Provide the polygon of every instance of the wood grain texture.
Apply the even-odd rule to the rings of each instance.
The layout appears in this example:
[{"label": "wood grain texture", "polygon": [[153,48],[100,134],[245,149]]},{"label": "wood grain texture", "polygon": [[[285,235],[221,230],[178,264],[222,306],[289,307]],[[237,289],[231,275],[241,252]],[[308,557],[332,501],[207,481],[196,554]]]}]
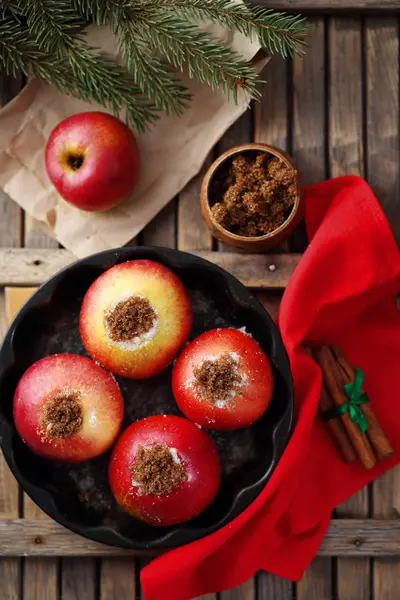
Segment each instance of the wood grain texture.
[{"label": "wood grain texture", "polygon": [[294,583],[266,572],[259,572],[256,577],[257,593],[257,600],[293,600],[293,591]]},{"label": "wood grain texture", "polygon": [[[51,600],[57,596],[59,569],[59,559],[55,558],[38,558],[25,560],[23,572],[23,600]],[[47,234],[37,221],[25,213],[24,218],[24,234],[23,245],[28,248],[41,248],[49,250],[58,248],[58,243]],[[6,292],[6,305],[9,315],[13,317],[18,311],[26,300],[32,288],[21,289],[15,287],[15,292],[9,288]],[[49,519],[47,515],[24,493],[23,504],[24,516],[28,518]]]},{"label": "wood grain texture", "polygon": [[262,101],[254,103],[254,141],[260,143],[265,143],[274,145],[284,150],[288,150],[288,89],[289,61],[283,59],[279,57],[274,57],[269,64],[263,75],[266,83],[262,90],[263,94]]},{"label": "wood grain texture", "polygon": [[[304,58],[296,56],[293,62],[293,129],[292,154],[300,171],[303,175],[306,184],[311,184],[325,179],[327,174],[326,163],[326,100],[325,77],[326,62],[325,49],[325,23],[323,18],[310,19],[310,28],[309,40],[310,48]],[[331,583],[331,575],[332,569],[331,560],[319,558],[310,565],[303,579],[297,586],[297,592],[298,600],[323,600],[331,596],[333,589]],[[300,251],[306,247],[307,238],[304,229],[293,237],[292,246],[296,251]]]},{"label": "wood grain texture", "polygon": [[[57,592],[58,570],[58,558],[29,558],[25,560],[23,575],[23,594],[24,600],[53,600],[56,596]],[[8,325],[12,319],[21,307],[37,288],[5,288],[5,312]],[[37,519],[49,519],[30,498],[24,495],[24,516],[28,518]]]},{"label": "wood grain texture", "polygon": [[[329,22],[329,51],[330,69],[329,94],[328,98],[330,131],[329,144],[329,163],[331,176],[336,177],[348,174],[364,176],[363,133],[362,37],[361,26],[361,19],[337,18]],[[337,579],[336,584],[339,598],[350,600],[362,600],[368,597],[370,574],[370,562],[368,558],[345,558],[337,560]],[[369,509],[368,496],[368,487],[365,487],[337,508],[336,513],[338,517],[367,518]]]},{"label": "wood grain texture", "polygon": [[400,4],[399,0],[256,0],[256,4],[264,5],[272,9],[290,11],[311,11],[315,13],[322,12],[344,11],[348,12],[352,11],[385,11],[392,12],[400,10]]},{"label": "wood grain texture", "polygon": [[[293,90],[292,109],[293,116],[292,137],[292,154],[299,170],[303,174],[304,182],[308,185],[325,179],[327,174],[326,165],[326,109],[325,76],[326,61],[325,52],[325,24],[323,18],[317,18],[309,20],[310,26],[309,40],[310,48],[304,57],[295,56],[293,63],[293,77],[292,86]],[[308,243],[305,226],[303,222],[296,230],[291,241],[291,250],[298,252],[304,251]]]},{"label": "wood grain texture", "polygon": [[[227,131],[221,139],[216,148],[216,154],[218,156],[233,147],[252,141],[253,131],[252,133],[253,125],[252,120],[253,114],[252,110],[248,109]],[[229,247],[218,241],[217,246],[220,251],[225,252],[237,253],[240,251]]]},{"label": "wood grain texture", "polygon": [[[400,243],[400,218],[399,127],[399,72],[398,67],[399,47],[397,18],[376,18],[366,20],[366,24],[367,108],[367,163],[368,179],[389,219],[398,244]],[[398,518],[400,514],[400,468],[396,467],[375,481],[373,487],[373,516],[385,518]],[[384,559],[374,560],[373,571],[373,584],[374,600],[393,600],[400,597],[400,571],[399,562]]]},{"label": "wood grain texture", "polygon": [[[286,287],[288,280],[301,257],[299,254],[265,255],[256,254],[252,255],[231,253],[223,253],[208,251],[193,251],[192,253],[218,265],[230,272],[249,287],[256,289],[281,289]],[[73,255],[64,249],[55,250],[50,253],[45,250],[7,249],[0,249],[0,286],[29,286],[40,285],[59,270],[74,261]]]},{"label": "wood grain texture", "polygon": [[[254,104],[254,142],[267,143],[275,146],[285,151],[289,150],[288,90],[289,68],[289,61],[278,57],[274,57],[265,70],[265,74],[263,77],[267,82],[263,90],[263,96],[261,101]],[[285,241],[273,250],[276,252],[289,252],[289,241]]]},{"label": "wood grain texture", "polygon": [[325,27],[323,19],[310,19],[310,49],[304,57],[295,57],[293,67],[293,85],[294,89],[293,106],[293,156],[299,169],[303,173],[306,184],[315,183],[324,179],[327,175],[325,158],[326,112],[325,81]]},{"label": "wood grain texture", "polygon": [[297,585],[297,600],[332,600],[332,584],[331,586],[332,568],[331,561],[320,557],[317,557],[305,572],[302,579]]},{"label": "wood grain texture", "polygon": [[178,227],[177,246],[179,250],[188,251],[199,251],[203,250],[210,251],[212,248],[212,237],[206,226],[201,214],[200,203],[200,190],[201,182],[206,171],[212,161],[212,155],[210,154],[199,174],[191,180],[179,195],[177,219]]},{"label": "wood grain texture", "polygon": [[[325,51],[325,25],[323,18],[310,19],[310,28],[309,40],[310,48],[304,58],[295,57],[293,63],[293,103],[292,108],[293,112],[292,153],[298,168],[303,175],[306,185],[325,179],[326,175],[325,150],[326,109],[325,82],[324,76],[326,64]],[[310,565],[302,581],[296,587],[299,600],[313,600],[314,596],[307,594],[313,594],[313,589],[325,591],[330,596],[332,591],[331,584],[331,559],[319,559]],[[307,241],[304,227],[303,231],[298,230],[292,240],[292,247],[298,250],[305,249]]]},{"label": "wood grain texture", "polygon": [[63,561],[62,570],[61,595],[62,600],[97,600],[97,588],[96,577],[95,560],[88,558],[75,558]]},{"label": "wood grain texture", "polygon": [[[256,589],[255,578],[251,578],[241,585],[226,591],[220,593],[219,596],[220,600],[256,600]],[[274,600],[280,600],[278,597]]]},{"label": "wood grain texture", "polygon": [[144,228],[140,236],[141,245],[154,246],[158,246],[174,248],[176,244],[176,220],[177,200],[174,199]]},{"label": "wood grain texture", "polygon": [[[20,209],[0,190],[0,246],[10,246],[17,247],[21,245],[22,237],[22,218]],[[0,451],[0,518],[17,518],[19,514],[19,493],[18,484],[9,469]],[[21,560],[13,558],[0,560],[0,600],[18,600],[21,586]],[[22,78],[15,79],[2,75],[0,79],[0,106],[4,105],[12,99],[19,91],[24,83]],[[5,318],[5,306],[3,290],[0,290],[0,341],[3,337],[7,326]]]},{"label": "wood grain texture", "polygon": [[[22,245],[22,211],[0,188],[0,246],[17,247]],[[0,107],[8,103],[20,91],[23,86],[24,81],[22,77],[13,78],[0,74]]]},{"label": "wood grain texture", "polygon": [[[0,519],[18,518],[19,491],[17,482],[9,469],[3,456],[0,450]],[[21,563],[20,559],[14,558],[0,558],[0,600],[19,600],[21,569]],[[1,289],[0,294],[0,339],[3,338],[7,325],[5,319],[5,300],[3,291]]]},{"label": "wood grain texture", "polygon": [[[0,518],[0,557],[33,556],[87,557],[115,557],[154,556],[154,552],[129,550],[104,545],[84,538],[64,528],[52,520],[32,519],[12,519]],[[400,519],[336,519],[332,520],[318,553],[321,557],[338,556],[349,556],[353,557],[372,556],[400,557]]]},{"label": "wood grain texture", "polygon": [[127,558],[111,558],[102,561],[100,580],[100,600],[136,600],[136,578],[134,560]]},{"label": "wood grain texture", "polygon": [[369,182],[377,196],[389,220],[398,244],[400,247],[400,188],[399,165],[399,147],[400,141],[399,130],[399,27],[397,19],[393,18],[379,19],[368,19],[366,23],[367,105],[367,170]]}]

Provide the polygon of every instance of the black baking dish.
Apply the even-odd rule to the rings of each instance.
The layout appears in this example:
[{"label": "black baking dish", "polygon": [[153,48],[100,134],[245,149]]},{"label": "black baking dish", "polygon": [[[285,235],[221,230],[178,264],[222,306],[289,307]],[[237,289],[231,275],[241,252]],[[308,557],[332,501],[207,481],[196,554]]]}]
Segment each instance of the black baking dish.
[{"label": "black baking dish", "polygon": [[[8,464],[24,490],[40,508],[59,523],[73,531],[96,541],[127,548],[144,549],[162,549],[188,543],[214,531],[229,522],[251,503],[268,481],[288,441],[293,413],[293,386],[287,354],[276,326],[261,304],[238,280],[220,268],[201,258],[172,249],[149,247],[132,247],[103,252],[76,262],[55,275],[32,296],[17,315],[6,334],[0,354],[0,432],[1,446]],[[263,417],[251,427],[228,433],[210,432],[219,450],[222,467],[221,487],[216,499],[205,512],[190,522],[168,528],[151,527],[132,518],[121,510],[113,500],[107,481],[107,466],[110,453],[88,462],[75,465],[64,465],[46,461],[34,455],[24,444],[16,433],[12,413],[13,394],[20,377],[31,364],[44,356],[64,352],[86,354],[79,336],[78,319],[81,301],[90,284],[105,270],[123,261],[143,258],[159,261],[174,271],[186,286],[193,304],[194,322],[190,338],[215,327],[246,327],[270,358],[275,378],[275,389],[270,405]],[[158,413],[180,414],[170,390],[171,367],[161,375],[146,380],[136,381],[117,377],[125,400],[124,428],[134,420]]]}]

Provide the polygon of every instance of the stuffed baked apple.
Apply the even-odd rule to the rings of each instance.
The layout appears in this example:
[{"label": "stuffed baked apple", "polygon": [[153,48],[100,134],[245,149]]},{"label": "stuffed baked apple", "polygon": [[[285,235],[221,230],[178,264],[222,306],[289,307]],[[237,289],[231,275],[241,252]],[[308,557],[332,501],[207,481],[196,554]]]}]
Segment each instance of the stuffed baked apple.
[{"label": "stuffed baked apple", "polygon": [[113,443],[120,430],[123,417],[123,399],[117,384],[112,376],[88,358],[71,354],[60,354],[46,357],[36,362],[24,373],[17,386],[14,397],[13,410],[16,428],[22,439],[33,452],[46,459],[68,462],[79,462],[93,458],[105,452]]},{"label": "stuffed baked apple", "polygon": [[133,260],[112,267],[94,281],[84,297],[80,315],[80,331],[83,342],[90,355],[103,366],[114,373],[130,378],[138,379],[150,377],[163,371],[171,362],[189,335],[192,324],[192,312],[190,300],[182,283],[174,273],[160,263],[148,260]]},{"label": "stuffed baked apple", "polygon": [[123,432],[114,449],[109,467],[109,481],[114,496],[123,509],[134,517],[156,526],[168,526],[192,519],[204,510],[214,499],[218,490],[220,479],[219,457],[215,445],[209,436],[192,422],[180,417],[165,415],[159,415],[146,418],[131,425]]},{"label": "stuffed baked apple", "polygon": [[253,338],[240,330],[227,328],[211,330],[201,335],[188,344],[177,360],[172,374],[172,388],[175,399],[182,412],[190,419],[207,428],[218,430],[232,430],[244,427],[258,420],[267,408],[273,394],[273,377],[269,361],[267,357]]}]

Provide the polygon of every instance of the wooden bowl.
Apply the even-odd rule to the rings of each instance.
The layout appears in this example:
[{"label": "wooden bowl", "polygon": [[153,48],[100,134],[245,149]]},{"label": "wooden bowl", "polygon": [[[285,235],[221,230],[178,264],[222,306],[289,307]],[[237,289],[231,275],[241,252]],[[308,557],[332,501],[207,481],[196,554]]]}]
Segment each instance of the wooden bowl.
[{"label": "wooden bowl", "polygon": [[[234,247],[247,252],[263,252],[279,244],[291,234],[303,216],[304,208],[304,186],[301,174],[298,171],[293,159],[281,150],[270,145],[258,143],[249,143],[233,147],[224,153],[212,163],[205,175],[202,184],[200,194],[201,209],[206,224],[213,236],[226,245]],[[297,193],[294,205],[290,214],[283,224],[273,231],[265,235],[254,237],[248,237],[235,234],[229,231],[216,222],[212,215],[209,194],[210,187],[213,178],[226,161],[230,160],[235,154],[246,154],[250,152],[255,153],[264,152],[278,158],[297,171]]]}]

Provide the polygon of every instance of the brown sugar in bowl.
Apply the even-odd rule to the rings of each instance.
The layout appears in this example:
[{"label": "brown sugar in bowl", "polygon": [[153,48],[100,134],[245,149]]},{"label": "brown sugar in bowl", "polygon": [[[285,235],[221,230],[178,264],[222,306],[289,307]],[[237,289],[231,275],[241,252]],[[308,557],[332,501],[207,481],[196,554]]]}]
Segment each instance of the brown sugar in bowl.
[{"label": "brown sugar in bowl", "polygon": [[[279,244],[291,234],[303,216],[304,208],[304,187],[302,177],[291,157],[281,150],[273,146],[259,143],[247,143],[232,148],[226,151],[214,161],[207,171],[202,182],[200,194],[201,210],[206,224],[212,235],[224,244],[248,252],[264,252]],[[250,151],[253,156],[263,152],[281,160],[288,166],[296,170],[297,174],[296,181],[297,191],[293,207],[288,217],[279,227],[264,235],[251,237],[236,234],[226,229],[213,218],[210,202],[210,188],[214,178],[223,166],[237,155],[242,154],[246,156]]]}]

